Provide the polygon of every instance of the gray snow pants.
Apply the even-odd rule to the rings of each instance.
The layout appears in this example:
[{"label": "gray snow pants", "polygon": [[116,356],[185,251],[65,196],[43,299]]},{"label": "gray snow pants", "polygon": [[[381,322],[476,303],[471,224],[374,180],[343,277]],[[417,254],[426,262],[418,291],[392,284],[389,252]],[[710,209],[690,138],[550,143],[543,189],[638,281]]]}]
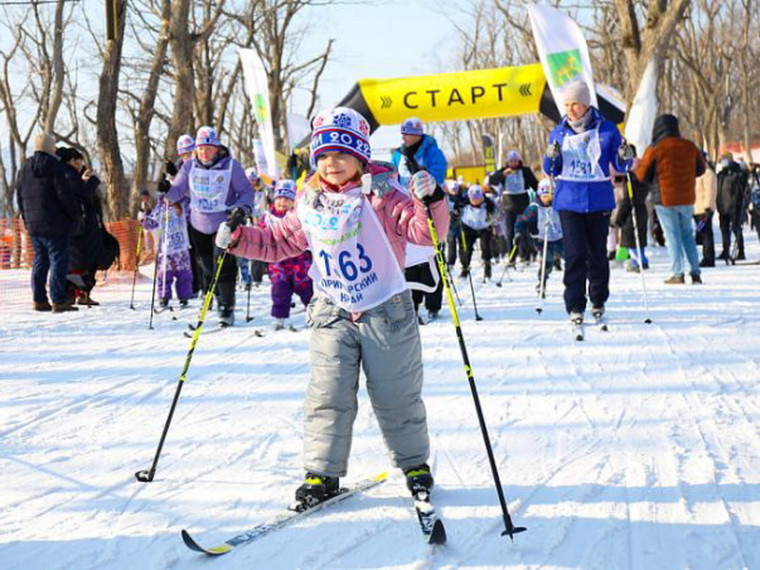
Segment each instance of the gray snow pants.
[{"label": "gray snow pants", "polygon": [[307,323],[311,329],[310,344],[311,376],[304,409],[304,466],[307,471],[322,475],[342,477],[346,475],[352,437],[352,428],[357,412],[357,395],[361,365],[365,373],[368,393],[394,466],[404,469],[425,463],[429,455],[429,442],[425,408],[421,396],[423,377],[420,336],[411,293],[407,290],[365,313],[354,323],[349,314],[321,296],[315,296],[307,310]]}]

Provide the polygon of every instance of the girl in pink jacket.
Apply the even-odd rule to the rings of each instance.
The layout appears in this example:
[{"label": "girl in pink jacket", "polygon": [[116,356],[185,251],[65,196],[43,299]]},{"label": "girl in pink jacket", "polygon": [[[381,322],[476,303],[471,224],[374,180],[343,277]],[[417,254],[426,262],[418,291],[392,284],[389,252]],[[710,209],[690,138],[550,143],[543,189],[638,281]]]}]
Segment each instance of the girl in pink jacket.
[{"label": "girl in pink jacket", "polygon": [[353,423],[357,410],[357,394],[360,366],[365,372],[369,396],[394,465],[406,472],[408,489],[416,496],[430,492],[434,482],[428,465],[429,445],[425,408],[421,396],[423,378],[420,337],[411,295],[404,278],[403,267],[406,242],[432,246],[424,200],[428,202],[438,235],[448,234],[448,212],[443,193],[431,175],[421,170],[410,179],[411,198],[399,190],[397,175],[391,166],[370,162],[369,123],[353,109],[338,107],[314,118],[310,155],[317,168],[296,199],[295,208],[280,220],[266,228],[240,226],[233,232],[225,222],[218,228],[217,245],[236,255],[275,263],[310,249],[313,259],[310,273],[316,293],[308,308],[307,319],[310,329],[311,376],[304,409],[304,463],[306,479],[296,492],[297,509],[308,508],[339,492],[338,479],[347,473]]}]

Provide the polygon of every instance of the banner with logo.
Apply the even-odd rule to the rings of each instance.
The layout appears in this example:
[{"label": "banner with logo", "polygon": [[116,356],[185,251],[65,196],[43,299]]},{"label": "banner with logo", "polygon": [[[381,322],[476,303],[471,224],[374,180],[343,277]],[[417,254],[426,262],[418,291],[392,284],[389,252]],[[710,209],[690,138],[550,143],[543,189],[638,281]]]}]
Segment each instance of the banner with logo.
[{"label": "banner with logo", "polygon": [[528,5],[528,12],[538,53],[548,84],[558,108],[560,115],[564,115],[562,89],[568,82],[583,80],[589,87],[592,105],[598,107],[597,97],[594,85],[591,63],[586,42],[579,27],[565,12],[548,5]]},{"label": "banner with logo", "polygon": [[[256,121],[258,126],[260,142],[259,151],[264,151],[261,159],[256,155],[257,164],[259,175],[263,174],[275,179],[279,179],[279,167],[276,155],[267,76],[264,66],[254,49],[239,48],[239,52],[246,91],[250,99]],[[258,150],[254,145],[254,151]]]},{"label": "banner with logo", "polygon": [[496,171],[496,164],[495,145],[493,136],[486,133],[481,134],[486,173],[490,173]]}]

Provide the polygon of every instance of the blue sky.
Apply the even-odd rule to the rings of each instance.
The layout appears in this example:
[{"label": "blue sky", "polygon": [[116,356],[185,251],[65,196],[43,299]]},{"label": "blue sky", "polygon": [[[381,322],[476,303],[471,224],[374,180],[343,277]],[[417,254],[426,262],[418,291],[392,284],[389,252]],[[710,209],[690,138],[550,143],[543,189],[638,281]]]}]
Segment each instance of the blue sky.
[{"label": "blue sky", "polygon": [[[455,21],[466,20],[456,8],[457,1],[437,2],[433,0],[394,0],[366,5],[338,5],[314,10],[308,30],[309,36],[303,40],[303,52],[319,53],[330,38],[335,38],[334,55],[325,71],[320,86],[320,109],[338,103],[359,79],[394,77],[428,74],[443,71],[442,66],[456,47],[457,37],[454,24],[441,12],[446,11]],[[373,148],[380,149],[400,144],[399,127],[381,127],[372,138]],[[304,112],[307,102],[298,103],[297,98],[294,112]]]}]

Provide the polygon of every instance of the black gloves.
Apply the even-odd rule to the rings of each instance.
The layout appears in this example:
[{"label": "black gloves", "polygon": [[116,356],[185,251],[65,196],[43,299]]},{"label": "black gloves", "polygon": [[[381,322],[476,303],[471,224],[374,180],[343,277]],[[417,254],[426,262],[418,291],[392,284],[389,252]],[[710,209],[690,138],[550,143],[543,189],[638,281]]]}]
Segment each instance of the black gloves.
[{"label": "black gloves", "polygon": [[167,160],[165,164],[165,171],[168,175],[173,177],[174,175],[175,177],[178,172],[178,170],[174,162],[170,160]]}]

